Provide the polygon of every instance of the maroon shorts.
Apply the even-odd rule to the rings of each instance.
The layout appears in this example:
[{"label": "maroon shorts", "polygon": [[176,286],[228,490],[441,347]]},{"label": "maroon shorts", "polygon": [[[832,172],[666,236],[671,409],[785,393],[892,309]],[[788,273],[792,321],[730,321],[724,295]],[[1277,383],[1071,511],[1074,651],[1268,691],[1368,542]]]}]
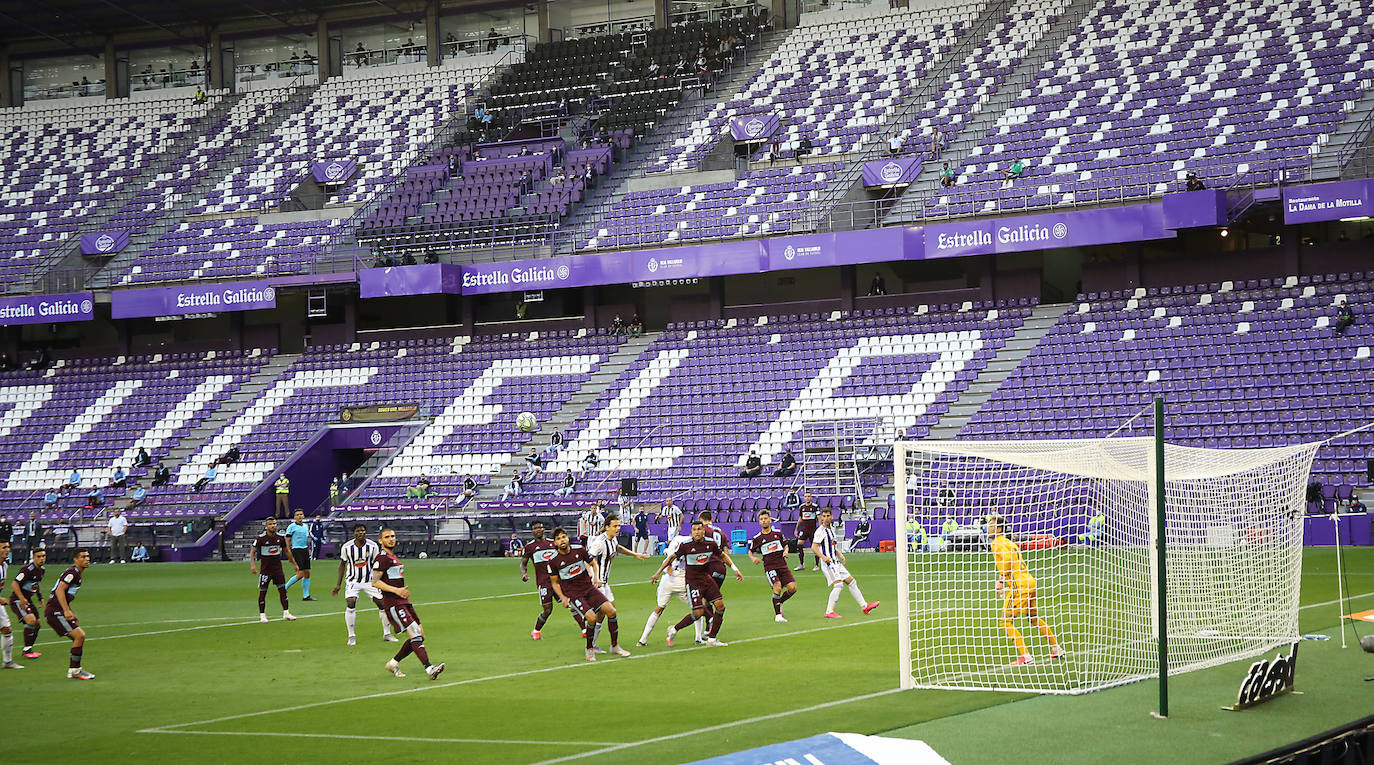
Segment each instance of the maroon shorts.
[{"label": "maroon shorts", "polygon": [[50,611],[45,613],[47,624],[61,637],[68,637],[71,632],[79,627],[79,621],[73,614],[73,618],[69,620],[65,618],[61,611]]},{"label": "maroon shorts", "polygon": [[593,589],[575,596],[569,596],[568,599],[573,609],[584,615],[590,612],[597,611],[603,606],[610,602],[598,589]]},{"label": "maroon shorts", "polygon": [[548,585],[542,584],[538,586],[538,592],[540,599],[541,605],[546,606],[550,606],[554,603],[555,597],[552,588]]},{"label": "maroon shorts", "polygon": [[419,632],[420,622],[412,604],[402,604],[383,607],[383,611],[392,627],[395,634],[409,632],[413,635]]},{"label": "maroon shorts", "polygon": [[782,568],[765,570],[765,574],[770,586],[780,586],[785,589],[788,584],[796,582],[791,570],[784,565]]},{"label": "maroon shorts", "polygon": [[12,598],[8,601],[10,610],[19,618],[20,622],[24,622],[28,615],[34,616],[36,621],[39,615],[36,609],[30,604],[27,608],[21,605],[17,599]]},{"label": "maroon shorts", "polygon": [[274,584],[280,587],[284,587],[286,580],[284,574],[280,569],[274,572],[264,572],[259,575],[259,587],[260,591],[265,591],[269,586],[269,584]]},{"label": "maroon shorts", "polygon": [[797,526],[797,543],[799,548],[809,547],[817,528],[816,522],[799,522]]},{"label": "maroon shorts", "polygon": [[704,608],[710,604],[722,599],[719,587],[713,579],[707,579],[703,581],[690,581],[686,583],[692,609]]}]

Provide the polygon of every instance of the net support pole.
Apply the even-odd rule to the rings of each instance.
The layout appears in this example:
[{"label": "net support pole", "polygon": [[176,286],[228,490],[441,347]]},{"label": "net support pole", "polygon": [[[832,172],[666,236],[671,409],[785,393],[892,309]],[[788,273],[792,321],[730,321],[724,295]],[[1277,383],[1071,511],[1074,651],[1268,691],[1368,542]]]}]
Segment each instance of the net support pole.
[{"label": "net support pole", "polygon": [[1166,537],[1165,517],[1166,513],[1165,480],[1164,399],[1157,396],[1154,400],[1154,424],[1155,428],[1154,461],[1155,534],[1156,570],[1156,612],[1159,674],[1158,718],[1168,718],[1168,655]]},{"label": "net support pole", "polygon": [[910,555],[909,542],[906,532],[909,511],[907,489],[907,451],[902,441],[896,441],[893,448],[895,510],[895,558],[897,586],[898,631],[899,653],[899,688],[910,689],[914,687],[911,651]]},{"label": "net support pole", "polygon": [[1347,648],[1346,630],[1344,626],[1346,605],[1345,594],[1343,588],[1343,575],[1341,554],[1340,521],[1339,515],[1333,512],[1330,519],[1333,523],[1334,541],[1336,560],[1336,576],[1338,588],[1338,596],[1337,600],[1338,616],[1337,624],[1342,625],[1339,630],[1341,637],[1341,649]]}]

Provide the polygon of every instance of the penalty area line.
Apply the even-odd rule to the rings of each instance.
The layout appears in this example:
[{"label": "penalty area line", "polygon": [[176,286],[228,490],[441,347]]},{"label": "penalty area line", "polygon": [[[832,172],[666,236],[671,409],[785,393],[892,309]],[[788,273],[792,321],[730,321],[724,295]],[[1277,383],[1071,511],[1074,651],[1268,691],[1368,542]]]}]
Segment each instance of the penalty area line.
[{"label": "penalty area line", "polygon": [[271,731],[205,731],[171,730],[159,728],[150,728],[137,731],[138,733],[188,735],[227,736],[260,736],[373,741],[419,743],[438,743],[549,746],[596,746],[605,747],[622,745],[617,742],[529,740],[417,737],[314,733]]},{"label": "penalty area line", "polygon": [[705,734],[734,727],[753,724],[826,709],[833,707],[882,697],[903,691],[899,687],[882,691],[822,703],[806,707],[717,724],[692,730],[632,742],[613,745],[602,748],[538,762],[532,765],[552,765],[620,751],[627,749]]}]

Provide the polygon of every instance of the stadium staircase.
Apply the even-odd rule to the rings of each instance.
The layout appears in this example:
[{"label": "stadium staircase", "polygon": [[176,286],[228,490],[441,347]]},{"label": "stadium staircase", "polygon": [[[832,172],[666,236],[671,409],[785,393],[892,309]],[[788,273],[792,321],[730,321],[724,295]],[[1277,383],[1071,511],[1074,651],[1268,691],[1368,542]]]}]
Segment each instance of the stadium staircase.
[{"label": "stadium staircase", "polygon": [[[264,391],[278,379],[282,372],[299,358],[299,354],[277,354],[226,400],[223,406],[207,417],[175,446],[170,449],[168,455],[163,461],[173,468],[198,453],[200,449]],[[241,448],[245,455],[251,453],[252,444],[244,444]]]},{"label": "stadium staircase", "polygon": [[[1069,36],[1083,25],[1084,20],[1097,4],[1097,0],[1073,0],[1056,21],[1022,59],[1006,81],[1002,83],[979,112],[959,133],[953,140],[948,142],[934,159],[925,162],[919,175],[902,193],[883,221],[888,225],[920,220],[923,200],[937,196],[940,188],[938,171],[943,163],[948,162],[954,169],[962,166],[970,153],[994,127],[1007,109],[1015,105],[1022,93],[1039,75],[1045,63],[1054,58]],[[910,101],[906,106],[912,113],[921,106],[928,96]]]},{"label": "stadium staircase", "polygon": [[[86,231],[98,230],[118,215],[155,177],[181,162],[206,135],[207,130],[221,124],[243,95],[230,93],[221,96],[217,104],[190,130],[165,146],[159,157],[134,178],[128,179],[110,199],[91,214],[82,217],[81,229]],[[61,292],[85,288],[90,276],[100,270],[102,266],[91,262],[81,253],[79,233],[74,233],[66,243],[35,269],[30,292]]]},{"label": "stadium staircase", "polygon": [[[615,383],[624,371],[654,342],[659,333],[646,331],[642,336],[627,339],[589,378],[578,391],[571,396],[565,404],[546,421],[540,424],[540,428],[528,442],[528,446],[535,448],[542,454],[549,449],[552,435],[555,431],[563,431],[574,421],[611,386]],[[499,469],[496,475],[504,477],[526,468],[525,453],[517,452]],[[498,492],[506,483],[504,478],[492,482],[491,487]],[[491,502],[496,496],[485,496],[484,500]]]},{"label": "stadium staircase", "polygon": [[[88,271],[86,284],[96,288],[107,288],[116,285],[119,278],[128,274],[130,268],[142,259],[148,247],[185,220],[187,212],[216,187],[228,170],[244,163],[257,150],[261,140],[272,135],[282,123],[302,110],[320,85],[301,85],[296,87],[292,95],[263,120],[214,167],[203,175],[175,205],[167,209],[157,223],[142,233],[133,235],[127,248],[98,268]],[[243,93],[234,98],[244,98]]]},{"label": "stadium staircase", "polygon": [[759,67],[767,63],[792,31],[765,32],[758,44],[746,50],[743,59],[735,64],[728,73],[717,82],[713,91],[705,97],[683,101],[645,136],[637,136],[634,144],[609,178],[589,193],[563,224],[556,235],[554,249],[561,254],[570,254],[586,242],[608,214],[629,191],[629,180],[647,175],[646,169],[656,161],[674,141],[687,133],[690,124],[717,105],[731,99],[757,74]]},{"label": "stadium staircase", "polygon": [[1349,111],[1312,161],[1311,180],[1333,180],[1345,177],[1367,177],[1370,173],[1371,157],[1374,153],[1374,87],[1365,90],[1353,109]]},{"label": "stadium staircase", "polygon": [[[1063,304],[1042,304],[1033,308],[1030,315],[1007,341],[987,365],[950,406],[948,410],[931,429],[927,438],[939,440],[954,439],[970,419],[1032,351],[1072,306]],[[868,502],[875,506],[888,506],[895,486],[889,481],[878,488],[877,496]]]},{"label": "stadium staircase", "polygon": [[[390,461],[400,453],[433,422],[433,417],[424,417],[409,421],[400,429],[383,443],[355,470],[349,476],[352,489],[340,497],[341,505],[365,489]],[[327,514],[330,510],[330,499],[316,507],[316,513]]]}]

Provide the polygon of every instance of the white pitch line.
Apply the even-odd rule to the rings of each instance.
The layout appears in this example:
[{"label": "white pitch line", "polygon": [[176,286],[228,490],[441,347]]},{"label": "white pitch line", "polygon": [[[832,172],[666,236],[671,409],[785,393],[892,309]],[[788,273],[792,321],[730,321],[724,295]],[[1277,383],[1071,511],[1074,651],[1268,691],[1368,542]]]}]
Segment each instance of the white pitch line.
[{"label": "white pitch line", "polygon": [[154,728],[137,731],[141,733],[151,733],[189,735],[262,736],[379,741],[423,743],[495,744],[518,745],[584,746],[617,746],[618,742],[572,741],[523,740],[413,737],[335,734],[270,731],[251,732],[233,731],[204,731],[166,730]]},{"label": "white pitch line", "polygon": [[[520,677],[566,669],[597,666],[596,663],[582,661],[574,664],[566,664],[479,677],[396,690],[296,705],[284,708],[237,714],[204,720],[158,726],[138,731],[145,733],[169,732],[173,729],[212,724],[260,716],[281,714],[311,708],[429,691],[490,681]],[[742,644],[866,625],[879,624],[896,620],[894,616],[827,626],[776,634],[732,640],[730,644]],[[700,650],[717,650],[713,647],[693,645],[680,650],[662,651],[634,655],[627,659],[610,662],[614,664],[648,658],[680,655],[685,652]]]},{"label": "white pitch line", "polygon": [[618,744],[602,748],[538,762],[532,765],[551,765],[619,751],[626,749],[704,734],[719,730],[762,722],[825,709],[832,707],[885,696],[903,691],[899,687],[823,703],[801,708],[743,719],[700,728],[693,730],[656,737],[634,742]]}]

